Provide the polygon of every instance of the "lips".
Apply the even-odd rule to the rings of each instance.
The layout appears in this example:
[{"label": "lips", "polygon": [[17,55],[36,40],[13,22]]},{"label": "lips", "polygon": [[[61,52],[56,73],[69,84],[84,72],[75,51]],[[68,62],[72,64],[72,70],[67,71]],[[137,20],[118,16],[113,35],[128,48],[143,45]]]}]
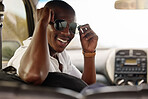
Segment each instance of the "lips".
[{"label": "lips", "polygon": [[67,43],[67,40],[64,40],[60,38],[57,38],[57,40],[61,41],[63,43]]},{"label": "lips", "polygon": [[60,47],[64,47],[65,48],[66,47],[68,43],[68,39],[66,38],[57,38],[58,42],[58,44]]}]

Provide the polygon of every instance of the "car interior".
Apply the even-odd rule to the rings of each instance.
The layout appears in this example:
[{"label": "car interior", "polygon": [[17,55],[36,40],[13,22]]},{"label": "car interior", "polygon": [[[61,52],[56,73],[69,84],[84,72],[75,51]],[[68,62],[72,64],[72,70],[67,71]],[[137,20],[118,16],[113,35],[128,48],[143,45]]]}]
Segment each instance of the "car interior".
[{"label": "car interior", "polygon": [[[49,88],[49,87],[38,86],[28,85],[16,82],[9,81],[0,79],[0,99],[147,99],[148,97],[148,84],[147,86],[148,80],[147,68],[148,56],[148,42],[144,39],[136,38],[136,35],[144,37],[148,36],[147,35],[144,29],[148,29],[144,27],[141,29],[134,27],[134,28],[127,26],[135,21],[139,24],[135,25],[143,25],[143,23],[138,23],[139,22],[148,22],[145,19],[148,15],[145,14],[147,10],[148,6],[148,0],[105,0],[101,2],[103,2],[104,6],[100,3],[101,7],[109,6],[113,8],[115,12],[113,13],[103,14],[106,15],[110,14],[114,16],[118,23],[115,23],[112,28],[111,26],[114,21],[112,20],[108,22],[109,16],[100,15],[100,22],[103,20],[102,26],[105,26],[104,32],[100,30],[101,34],[100,32],[100,38],[98,46],[96,50],[95,64],[96,68],[96,79],[97,79],[95,87],[86,89],[83,93],[81,93],[66,86],[65,88],[58,86]],[[35,27],[36,21],[36,10],[42,7],[48,0],[0,0],[0,31],[1,35],[0,40],[0,69],[5,71],[9,74],[16,74],[16,69],[11,66],[7,67],[8,62],[14,54],[17,48],[18,48],[22,45],[24,40],[32,36]],[[83,57],[79,39],[78,34],[66,49],[71,59],[73,64],[83,73]],[[75,8],[75,6],[81,6],[81,4],[96,4],[91,0],[77,0],[72,4],[73,0],[62,0],[67,2],[73,6],[77,11],[82,10],[79,8]],[[60,75],[54,75],[56,78],[66,76],[66,83],[72,82],[78,82],[81,86],[85,87],[85,85],[82,81],[77,81],[77,79],[71,77],[71,78],[66,75],[58,76]],[[126,11],[131,19],[133,13],[134,17],[142,18],[139,20],[131,20],[132,21],[120,20],[128,16],[125,15]],[[111,35],[106,33],[107,35],[103,34],[108,30],[114,32],[120,32],[120,34],[112,34],[114,41],[111,39]],[[80,16],[77,21],[82,24],[84,23]],[[125,34],[126,30],[130,31],[135,33],[134,35],[129,33]],[[93,27],[96,32],[100,25]],[[141,34],[137,34],[134,32],[139,30]],[[97,86],[97,84],[103,84],[103,87]],[[135,14],[138,9],[140,15]],[[99,16],[97,14],[95,18],[95,22]],[[123,41],[119,42],[123,37],[124,39]],[[84,19],[88,17],[87,16],[83,16]],[[105,35],[107,38],[102,39]],[[96,12],[91,11],[90,14]],[[143,14],[145,16],[139,17]],[[106,12],[100,12],[101,14]],[[115,43],[116,45],[110,44]],[[81,12],[81,17],[83,14]],[[121,17],[119,15],[125,16]],[[139,42],[137,44],[136,40]],[[125,47],[126,43],[128,45]],[[101,9],[97,11],[101,11]],[[117,28],[115,27],[120,26]],[[89,12],[89,6],[88,9]],[[72,83],[71,84],[74,87]],[[94,20],[91,25],[92,25]]]}]

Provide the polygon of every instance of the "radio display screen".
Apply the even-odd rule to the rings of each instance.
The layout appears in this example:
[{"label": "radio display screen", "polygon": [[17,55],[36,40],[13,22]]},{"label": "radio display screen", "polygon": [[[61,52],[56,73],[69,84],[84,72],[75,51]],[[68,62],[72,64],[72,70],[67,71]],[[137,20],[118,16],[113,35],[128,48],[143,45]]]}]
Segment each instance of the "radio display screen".
[{"label": "radio display screen", "polygon": [[137,60],[135,59],[126,59],[125,62],[125,64],[137,64]]}]

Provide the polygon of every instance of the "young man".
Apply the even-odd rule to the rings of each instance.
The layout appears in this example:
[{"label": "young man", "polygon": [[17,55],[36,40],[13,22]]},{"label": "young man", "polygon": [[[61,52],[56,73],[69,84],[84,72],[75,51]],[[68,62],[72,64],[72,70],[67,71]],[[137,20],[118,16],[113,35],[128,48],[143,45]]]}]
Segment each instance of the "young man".
[{"label": "young man", "polygon": [[73,9],[70,5],[63,1],[49,1],[45,6],[44,8],[39,11],[38,16],[38,22],[35,28],[34,32],[33,37],[28,39],[24,41],[24,45],[19,48],[9,62],[8,65],[14,66],[17,70],[19,77],[26,82],[31,83],[38,85],[42,84],[43,82],[46,78],[49,72],[59,72],[66,73],[73,76],[80,78],[88,84],[92,84],[96,82],[95,60],[95,50],[97,45],[98,37],[90,27],[88,24],[83,25],[79,27],[79,29],[80,39],[83,51],[84,59],[84,69],[82,75],[80,72],[71,62],[69,57],[67,54],[65,49],[66,47],[74,37],[75,33],[76,25],[75,11]]}]

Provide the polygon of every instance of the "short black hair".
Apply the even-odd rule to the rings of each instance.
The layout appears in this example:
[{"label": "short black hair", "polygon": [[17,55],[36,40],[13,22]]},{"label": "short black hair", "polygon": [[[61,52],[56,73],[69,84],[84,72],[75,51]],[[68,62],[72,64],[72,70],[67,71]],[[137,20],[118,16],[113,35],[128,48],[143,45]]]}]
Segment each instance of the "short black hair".
[{"label": "short black hair", "polygon": [[58,7],[61,8],[71,10],[75,15],[75,12],[73,8],[67,3],[65,1],[59,0],[52,0],[48,2],[47,2],[44,7],[47,7],[54,10],[54,9]]}]

